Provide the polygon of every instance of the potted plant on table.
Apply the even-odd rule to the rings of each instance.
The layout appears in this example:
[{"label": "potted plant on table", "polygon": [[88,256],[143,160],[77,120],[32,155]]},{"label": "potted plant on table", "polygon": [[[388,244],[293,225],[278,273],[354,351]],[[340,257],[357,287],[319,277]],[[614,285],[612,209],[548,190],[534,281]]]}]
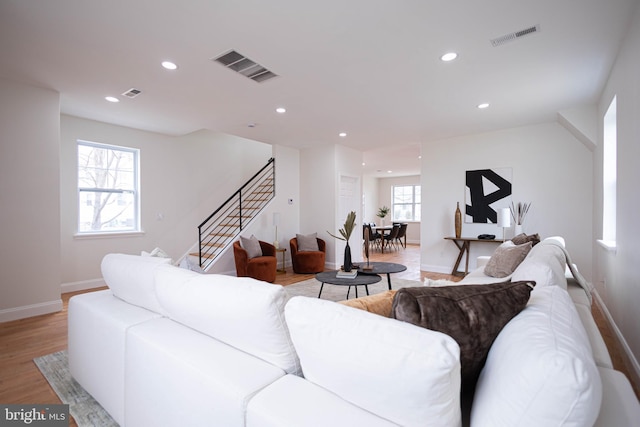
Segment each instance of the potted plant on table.
[{"label": "potted plant on table", "polygon": [[346,242],[346,245],[344,255],[343,268],[345,272],[350,272],[352,268],[351,253],[349,243],[349,239],[352,233],[355,226],[356,213],[352,210],[347,216],[343,228],[339,229],[340,236],[335,235],[327,231],[329,235],[333,237]]},{"label": "potted plant on table", "polygon": [[380,219],[381,217],[382,225],[384,225],[384,218],[389,214],[390,210],[387,206],[383,206],[379,208],[377,215]]}]

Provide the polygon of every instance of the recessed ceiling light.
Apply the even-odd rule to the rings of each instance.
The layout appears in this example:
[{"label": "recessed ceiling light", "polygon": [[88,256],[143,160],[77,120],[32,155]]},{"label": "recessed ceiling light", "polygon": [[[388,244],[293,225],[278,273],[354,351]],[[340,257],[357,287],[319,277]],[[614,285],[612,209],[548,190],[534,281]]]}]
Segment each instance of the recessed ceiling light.
[{"label": "recessed ceiling light", "polygon": [[477,108],[481,109],[485,109],[489,107],[489,103],[482,103],[478,105],[477,104]]},{"label": "recessed ceiling light", "polygon": [[347,135],[347,133],[343,132],[339,133],[339,136],[342,137],[346,137]]},{"label": "recessed ceiling light", "polygon": [[364,162],[362,162],[362,166],[365,166],[367,164]]},{"label": "recessed ceiling light", "polygon": [[278,107],[280,108],[276,108],[276,112],[282,114],[286,112],[286,109],[282,107]]},{"label": "recessed ceiling light", "polygon": [[451,61],[457,58],[458,54],[454,52],[450,52],[441,56],[441,60],[447,62]]},{"label": "recessed ceiling light", "polygon": [[111,96],[106,96],[105,99],[110,102],[115,103],[119,102],[119,99],[115,97]]},{"label": "recessed ceiling light", "polygon": [[161,64],[164,68],[170,70],[174,70],[178,68],[178,67],[175,63],[168,61],[163,61]]},{"label": "recessed ceiling light", "polygon": [[388,174],[392,173],[392,170],[387,170],[387,173],[390,173]]}]

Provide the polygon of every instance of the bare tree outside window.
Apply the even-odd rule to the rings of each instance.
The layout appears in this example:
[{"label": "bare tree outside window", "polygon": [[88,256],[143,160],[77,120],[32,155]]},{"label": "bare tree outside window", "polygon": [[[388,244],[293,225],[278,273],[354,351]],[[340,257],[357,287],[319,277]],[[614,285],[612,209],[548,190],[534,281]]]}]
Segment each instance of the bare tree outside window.
[{"label": "bare tree outside window", "polygon": [[392,205],[392,217],[393,221],[420,221],[421,211],[421,189],[420,185],[405,185],[403,186],[393,186]]},{"label": "bare tree outside window", "polygon": [[134,231],[139,231],[138,210],[138,164],[139,150],[106,145],[82,141],[78,141],[78,166],[79,216],[78,229],[79,233],[92,233]]}]

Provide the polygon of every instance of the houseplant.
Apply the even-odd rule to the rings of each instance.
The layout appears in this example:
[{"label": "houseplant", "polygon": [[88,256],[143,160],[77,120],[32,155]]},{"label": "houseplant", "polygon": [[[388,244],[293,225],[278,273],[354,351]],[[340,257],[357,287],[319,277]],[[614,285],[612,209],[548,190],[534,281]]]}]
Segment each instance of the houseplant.
[{"label": "houseplant", "polygon": [[390,210],[388,207],[383,205],[383,206],[379,208],[377,215],[382,221],[382,225],[384,225],[384,218],[389,214]]},{"label": "houseplant", "polygon": [[329,232],[327,233],[335,238],[345,241],[346,245],[344,255],[343,268],[345,272],[350,272],[352,268],[351,253],[349,243],[349,239],[352,233],[355,226],[356,213],[352,211],[348,214],[342,229],[338,230],[341,236],[335,235]]}]

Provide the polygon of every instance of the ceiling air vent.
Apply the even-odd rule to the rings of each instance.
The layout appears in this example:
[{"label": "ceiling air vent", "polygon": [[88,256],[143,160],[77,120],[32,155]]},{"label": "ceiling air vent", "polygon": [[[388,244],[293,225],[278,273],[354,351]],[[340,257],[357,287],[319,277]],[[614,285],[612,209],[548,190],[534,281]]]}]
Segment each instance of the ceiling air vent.
[{"label": "ceiling air vent", "polygon": [[243,75],[248,78],[258,82],[262,82],[278,76],[277,75],[263,66],[253,61],[241,54],[233,50],[211,60],[219,63],[228,68]]},{"label": "ceiling air vent", "polygon": [[506,43],[517,39],[540,31],[539,24],[531,27],[522,30],[507,34],[497,38],[491,40],[492,47],[497,47],[502,45]]},{"label": "ceiling air vent", "polygon": [[138,96],[138,95],[142,93],[142,91],[138,89],[132,88],[121,94],[129,98],[134,98]]}]

